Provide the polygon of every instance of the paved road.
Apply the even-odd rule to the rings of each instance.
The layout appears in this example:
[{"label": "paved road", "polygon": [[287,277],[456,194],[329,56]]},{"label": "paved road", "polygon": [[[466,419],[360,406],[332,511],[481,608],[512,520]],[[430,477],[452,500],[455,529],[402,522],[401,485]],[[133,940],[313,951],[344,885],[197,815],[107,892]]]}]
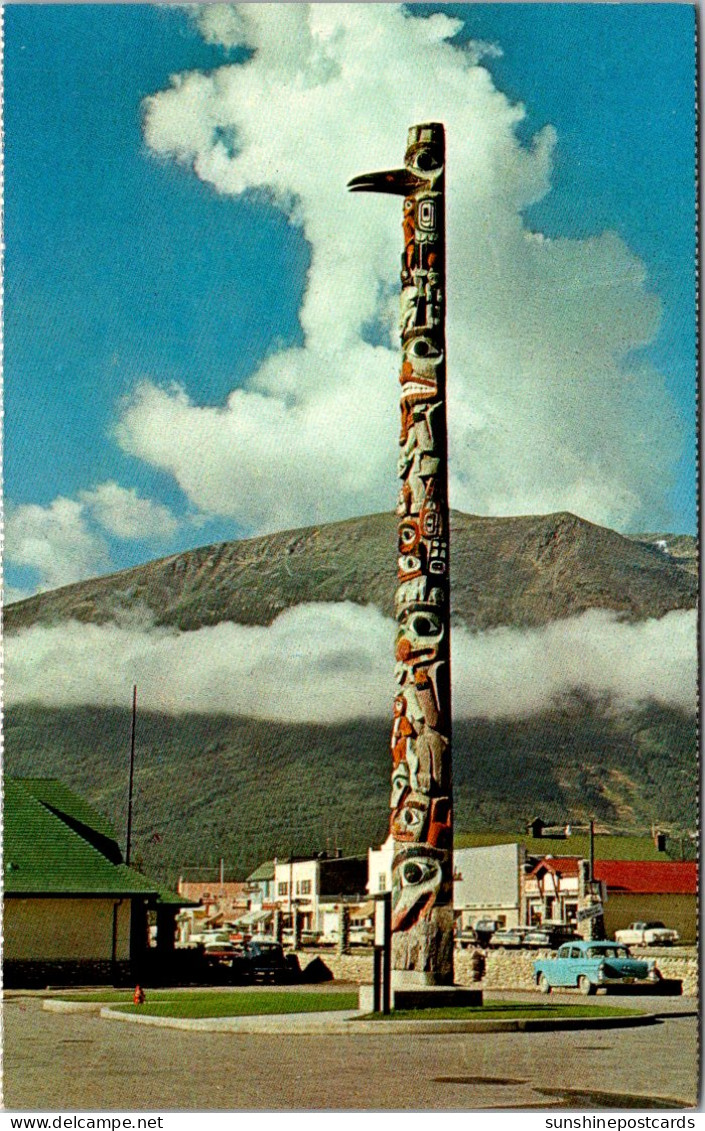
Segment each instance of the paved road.
[{"label": "paved road", "polygon": [[4,1100],[7,1110],[112,1110],[145,1111],[263,1109],[474,1109],[551,1108],[583,1109],[693,1106],[696,1102],[697,1042],[697,1002],[686,998],[634,999],[628,1004],[653,1009],[664,1017],[661,1024],[632,1029],[578,1032],[336,1037],[244,1035],[188,1032],[111,1022],[92,1014],[54,1014],[41,1010],[41,999],[33,995],[6,999],[4,1006]]}]

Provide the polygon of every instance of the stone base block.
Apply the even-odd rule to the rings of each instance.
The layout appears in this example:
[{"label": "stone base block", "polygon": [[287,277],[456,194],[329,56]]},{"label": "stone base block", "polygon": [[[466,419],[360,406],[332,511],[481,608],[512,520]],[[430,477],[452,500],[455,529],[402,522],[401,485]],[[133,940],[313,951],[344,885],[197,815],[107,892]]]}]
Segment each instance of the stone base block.
[{"label": "stone base block", "polygon": [[[483,1002],[482,990],[453,986],[419,986],[414,988],[391,988],[391,1010],[413,1010],[437,1008],[449,1008],[473,1006],[481,1006]],[[373,1008],[373,985],[364,985],[359,986],[359,1010],[370,1013]]]}]

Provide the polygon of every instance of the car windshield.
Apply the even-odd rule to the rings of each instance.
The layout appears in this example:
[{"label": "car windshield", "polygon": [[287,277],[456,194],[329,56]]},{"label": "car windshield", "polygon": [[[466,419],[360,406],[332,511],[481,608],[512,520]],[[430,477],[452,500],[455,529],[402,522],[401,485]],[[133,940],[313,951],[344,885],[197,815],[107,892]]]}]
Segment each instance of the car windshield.
[{"label": "car windshield", "polygon": [[628,950],[625,946],[603,945],[601,946],[592,946],[587,949],[587,956],[591,958],[609,957],[614,958],[626,958],[631,957]]}]

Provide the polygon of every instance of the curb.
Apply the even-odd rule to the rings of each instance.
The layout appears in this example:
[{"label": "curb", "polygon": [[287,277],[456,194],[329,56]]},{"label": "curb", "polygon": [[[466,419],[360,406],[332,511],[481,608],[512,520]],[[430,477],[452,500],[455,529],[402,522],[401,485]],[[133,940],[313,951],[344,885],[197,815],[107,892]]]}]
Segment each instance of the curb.
[{"label": "curb", "polygon": [[656,1024],[661,1023],[654,1013],[634,1016],[613,1017],[495,1020],[397,1020],[361,1021],[357,1012],[342,1012],[332,1020],[330,1013],[292,1014],[239,1017],[207,1018],[171,1018],[123,1013],[110,1007],[102,1007],[99,1016],[109,1020],[203,1032],[230,1032],[244,1034],[296,1035],[344,1035],[348,1036],[376,1034],[437,1034],[511,1032],[544,1032],[587,1029],[609,1029]]},{"label": "curb", "polygon": [[42,1003],[42,1009],[50,1012],[65,1013],[81,1013],[94,1012],[98,1013],[106,1004],[105,1002],[95,1001],[69,1001],[56,998],[57,999],[44,999]]}]

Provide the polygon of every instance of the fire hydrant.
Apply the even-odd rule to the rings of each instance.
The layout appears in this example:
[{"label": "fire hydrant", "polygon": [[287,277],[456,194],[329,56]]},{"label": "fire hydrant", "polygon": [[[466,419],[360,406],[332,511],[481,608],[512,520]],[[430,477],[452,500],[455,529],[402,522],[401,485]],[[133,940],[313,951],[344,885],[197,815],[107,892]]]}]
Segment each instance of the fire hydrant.
[{"label": "fire hydrant", "polygon": [[143,990],[140,985],[136,985],[133,996],[133,1000],[136,1005],[144,1004],[145,1000],[145,994]]}]

